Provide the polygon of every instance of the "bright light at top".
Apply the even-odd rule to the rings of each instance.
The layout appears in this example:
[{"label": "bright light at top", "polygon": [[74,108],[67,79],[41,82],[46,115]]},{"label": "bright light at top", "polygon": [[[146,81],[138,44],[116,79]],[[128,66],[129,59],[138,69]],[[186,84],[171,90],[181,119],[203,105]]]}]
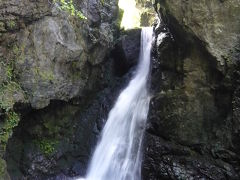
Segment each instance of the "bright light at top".
[{"label": "bright light at top", "polygon": [[122,17],[121,27],[123,27],[125,29],[132,29],[138,27],[140,27],[140,11],[136,8],[136,4],[135,0],[119,0],[119,8],[123,9],[124,10],[123,19]]}]

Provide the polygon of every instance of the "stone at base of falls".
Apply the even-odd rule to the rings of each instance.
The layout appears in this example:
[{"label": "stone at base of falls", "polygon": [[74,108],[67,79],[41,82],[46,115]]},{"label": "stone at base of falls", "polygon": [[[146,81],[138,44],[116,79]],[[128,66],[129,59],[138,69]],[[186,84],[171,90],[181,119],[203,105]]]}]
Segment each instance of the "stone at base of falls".
[{"label": "stone at base of falls", "polygon": [[188,147],[176,144],[172,142],[167,141],[157,136],[151,135],[147,133],[146,137],[147,145],[145,148],[145,161],[143,165],[143,180],[170,179],[203,179],[226,180],[224,179],[238,180],[239,177],[234,169],[230,164],[225,162],[221,160],[216,160],[209,156],[202,156],[197,153],[192,149]]}]

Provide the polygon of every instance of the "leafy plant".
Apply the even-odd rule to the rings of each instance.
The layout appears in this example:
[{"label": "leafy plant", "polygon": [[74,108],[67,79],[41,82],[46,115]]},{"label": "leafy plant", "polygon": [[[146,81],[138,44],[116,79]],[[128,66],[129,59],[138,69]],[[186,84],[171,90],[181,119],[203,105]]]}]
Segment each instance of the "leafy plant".
[{"label": "leafy plant", "polygon": [[58,141],[56,140],[47,139],[44,139],[40,140],[35,140],[34,142],[38,147],[41,151],[43,153],[46,155],[50,155],[54,152],[57,145],[58,145]]},{"label": "leafy plant", "polygon": [[11,81],[7,83],[0,86],[0,108],[5,110],[7,112],[11,109],[14,103],[14,98],[12,96],[15,92],[19,91],[23,91],[22,90],[20,86],[20,85],[13,81]]},{"label": "leafy plant", "polygon": [[7,26],[11,29],[17,28],[16,27],[16,22],[12,20],[8,20],[10,21],[7,21]]},{"label": "leafy plant", "polygon": [[19,84],[15,81],[14,82],[15,77],[13,73],[13,65],[11,64],[5,64],[2,62],[1,61],[2,66],[5,70],[5,72],[6,78],[5,78],[3,83],[1,84],[0,85],[0,108],[5,110],[7,112],[11,109],[14,103],[14,99],[12,96],[15,92],[22,91],[22,90]]},{"label": "leafy plant", "polygon": [[82,12],[76,9],[73,3],[73,0],[54,0],[53,2],[58,4],[59,5],[59,9],[60,9],[69,13],[73,16],[79,17],[81,19],[87,19],[86,16],[84,16]]},{"label": "leafy plant", "polygon": [[54,80],[54,76],[53,72],[49,71],[50,72],[46,71],[42,71],[38,68],[40,67],[35,67],[33,70],[35,74],[39,76],[40,77],[42,77],[40,78],[44,80],[53,81]]},{"label": "leafy plant", "polygon": [[[6,118],[5,119],[3,123],[2,121],[0,132],[0,150],[3,150],[4,153],[6,146],[6,145],[9,138],[12,134],[12,129],[17,126],[20,119],[19,115],[13,111],[11,110],[9,110],[9,111],[5,113]],[[0,153],[1,155],[1,151]]]},{"label": "leafy plant", "polygon": [[[0,90],[0,102],[1,118],[3,118],[0,122],[0,157],[5,151],[7,142],[10,137],[11,137],[13,128],[17,126],[20,119],[19,115],[15,112],[14,113],[13,107],[16,101],[16,98],[18,98],[18,95],[24,95],[24,92],[20,86],[17,82],[17,79],[14,72],[15,60],[20,51],[20,50],[17,46],[13,46],[11,49],[13,53],[11,54],[13,55],[0,60],[1,75],[2,75],[1,79]],[[12,21],[11,25],[14,25]]]},{"label": "leafy plant", "polygon": [[18,125],[19,119],[20,119],[18,114],[16,112],[10,111],[7,113],[7,116],[8,126],[7,126],[4,128],[8,131],[9,130],[11,130]]}]

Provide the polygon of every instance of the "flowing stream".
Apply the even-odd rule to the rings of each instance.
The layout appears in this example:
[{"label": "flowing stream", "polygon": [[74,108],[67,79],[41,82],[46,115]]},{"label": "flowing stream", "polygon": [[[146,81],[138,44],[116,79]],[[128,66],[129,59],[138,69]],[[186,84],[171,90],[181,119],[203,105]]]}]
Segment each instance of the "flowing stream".
[{"label": "flowing stream", "polygon": [[143,27],[141,35],[141,44],[138,67],[135,75],[126,88],[120,94],[114,106],[110,112],[106,123],[101,135],[101,138],[96,148],[90,163],[85,180],[141,180],[141,163],[142,159],[141,150],[143,136],[149,107],[150,97],[148,91],[147,83],[150,69],[150,58],[153,35],[153,31],[151,27]]}]

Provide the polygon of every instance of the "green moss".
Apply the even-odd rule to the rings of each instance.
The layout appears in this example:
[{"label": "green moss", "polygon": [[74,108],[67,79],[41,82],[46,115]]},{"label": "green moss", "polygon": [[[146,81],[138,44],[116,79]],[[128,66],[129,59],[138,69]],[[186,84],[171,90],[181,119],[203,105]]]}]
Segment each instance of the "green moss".
[{"label": "green moss", "polygon": [[43,139],[39,140],[34,140],[34,144],[39,148],[41,152],[45,154],[47,156],[51,155],[52,154],[56,151],[56,147],[59,143],[59,141],[51,139]]},{"label": "green moss", "polygon": [[7,120],[8,122],[6,127],[4,128],[8,131],[9,131],[13,129],[13,128],[17,126],[20,119],[18,114],[15,112],[11,111],[7,113]]},{"label": "green moss", "polygon": [[46,72],[44,73],[40,73],[44,80],[45,79],[51,81],[55,80],[54,79],[54,75],[53,72]]},{"label": "green moss", "polygon": [[40,70],[39,74],[41,78],[41,79],[49,81],[53,81],[54,80],[54,76],[53,72],[41,72]]},{"label": "green moss", "polygon": [[12,110],[12,108],[14,104],[14,100],[12,96],[10,95],[13,95],[15,90],[15,85],[17,85],[13,82],[9,82],[11,83],[7,83],[6,85],[2,85],[0,88],[0,108],[6,110],[4,111],[9,111],[11,108]]},{"label": "green moss", "polygon": [[0,85],[0,108],[3,113],[2,117],[1,115],[2,120],[0,122],[0,157],[4,154],[8,140],[11,137],[13,128],[17,126],[20,119],[19,115],[15,112],[14,113],[13,107],[17,99],[23,95],[23,91],[20,86],[16,81],[16,79],[13,70],[14,65],[14,61],[12,60],[2,59],[1,62],[1,66],[4,70],[4,75],[5,77]]},{"label": "green moss", "polygon": [[0,87],[0,108],[6,110],[4,111],[8,111],[13,108],[14,102],[15,104],[14,94],[16,94],[19,88],[19,92],[21,90],[20,86],[16,83],[12,81],[12,82],[7,83],[7,84]]},{"label": "green moss", "polygon": [[24,52],[25,46],[24,44],[18,45],[14,44],[16,45],[11,46],[13,47],[11,48],[14,60],[19,62],[21,62],[19,61],[24,62],[25,58]]},{"label": "green moss", "polygon": [[81,19],[87,19],[83,14],[82,12],[76,9],[73,3],[73,0],[54,0],[53,2],[58,4],[59,5],[59,9],[60,9],[67,12],[73,16],[75,16]]},{"label": "green moss", "polygon": [[2,156],[4,154],[6,147],[8,139],[11,137],[12,133],[12,129],[17,126],[20,119],[19,115],[15,112],[11,110],[9,110],[9,111],[5,113],[5,117],[6,116],[3,122],[0,123],[0,155]]},{"label": "green moss", "polygon": [[21,52],[20,48],[16,45],[13,45],[12,50],[14,54],[14,55],[18,56]]},{"label": "green moss", "polygon": [[12,30],[16,29],[17,25],[15,21],[14,20],[10,20],[6,22],[7,28],[11,30]]},{"label": "green moss", "polygon": [[6,168],[6,163],[1,157],[0,159],[0,178],[4,175]]},{"label": "green moss", "polygon": [[[18,82],[16,77],[16,73],[14,70],[16,59],[16,58],[20,53],[21,55],[20,49],[16,46],[12,45],[14,46],[8,47],[10,52],[7,56],[1,59],[0,60],[1,71],[1,75],[3,78],[1,79],[0,88],[0,109],[1,113],[0,128],[0,157],[4,157],[3,156],[5,152],[7,143],[8,143],[8,139],[12,136],[13,130],[13,128],[17,126],[20,120],[20,118],[18,114],[13,110],[13,107],[16,102],[20,100],[24,100],[24,92],[20,86]],[[13,22],[9,22],[9,26],[13,27],[14,26]],[[5,170],[5,174],[6,176],[6,172]]]},{"label": "green moss", "polygon": [[11,108],[12,109],[15,102],[15,100],[14,95],[18,93],[19,92],[23,92],[19,84],[15,81],[15,77],[13,73],[13,65],[11,64],[5,64],[2,62],[2,67],[6,68],[5,69],[5,73],[6,77],[5,81],[1,84],[0,85],[0,108],[3,109],[8,112]]},{"label": "green moss", "polygon": [[64,122],[61,122],[65,120],[64,119],[64,117],[58,125],[58,122],[54,121],[54,119],[51,119],[43,123],[44,127],[48,129],[48,131],[49,135],[53,135],[58,136],[59,132],[61,132],[61,123],[64,123]]},{"label": "green moss", "polygon": [[54,75],[52,71],[42,71],[38,68],[40,67],[35,67],[34,69],[34,73],[38,76],[44,81],[53,81],[54,79]]},{"label": "green moss", "polygon": [[6,31],[5,24],[2,22],[0,22],[0,32],[5,32]]},{"label": "green moss", "polygon": [[14,94],[19,93],[17,92],[22,92],[22,90],[19,84],[15,81],[15,77],[13,73],[13,65],[11,64],[7,64],[7,65],[2,62],[2,67],[4,67],[5,71],[6,78],[2,84],[0,84],[0,108],[6,110],[4,111],[8,111],[13,108],[14,102],[15,104]]}]

